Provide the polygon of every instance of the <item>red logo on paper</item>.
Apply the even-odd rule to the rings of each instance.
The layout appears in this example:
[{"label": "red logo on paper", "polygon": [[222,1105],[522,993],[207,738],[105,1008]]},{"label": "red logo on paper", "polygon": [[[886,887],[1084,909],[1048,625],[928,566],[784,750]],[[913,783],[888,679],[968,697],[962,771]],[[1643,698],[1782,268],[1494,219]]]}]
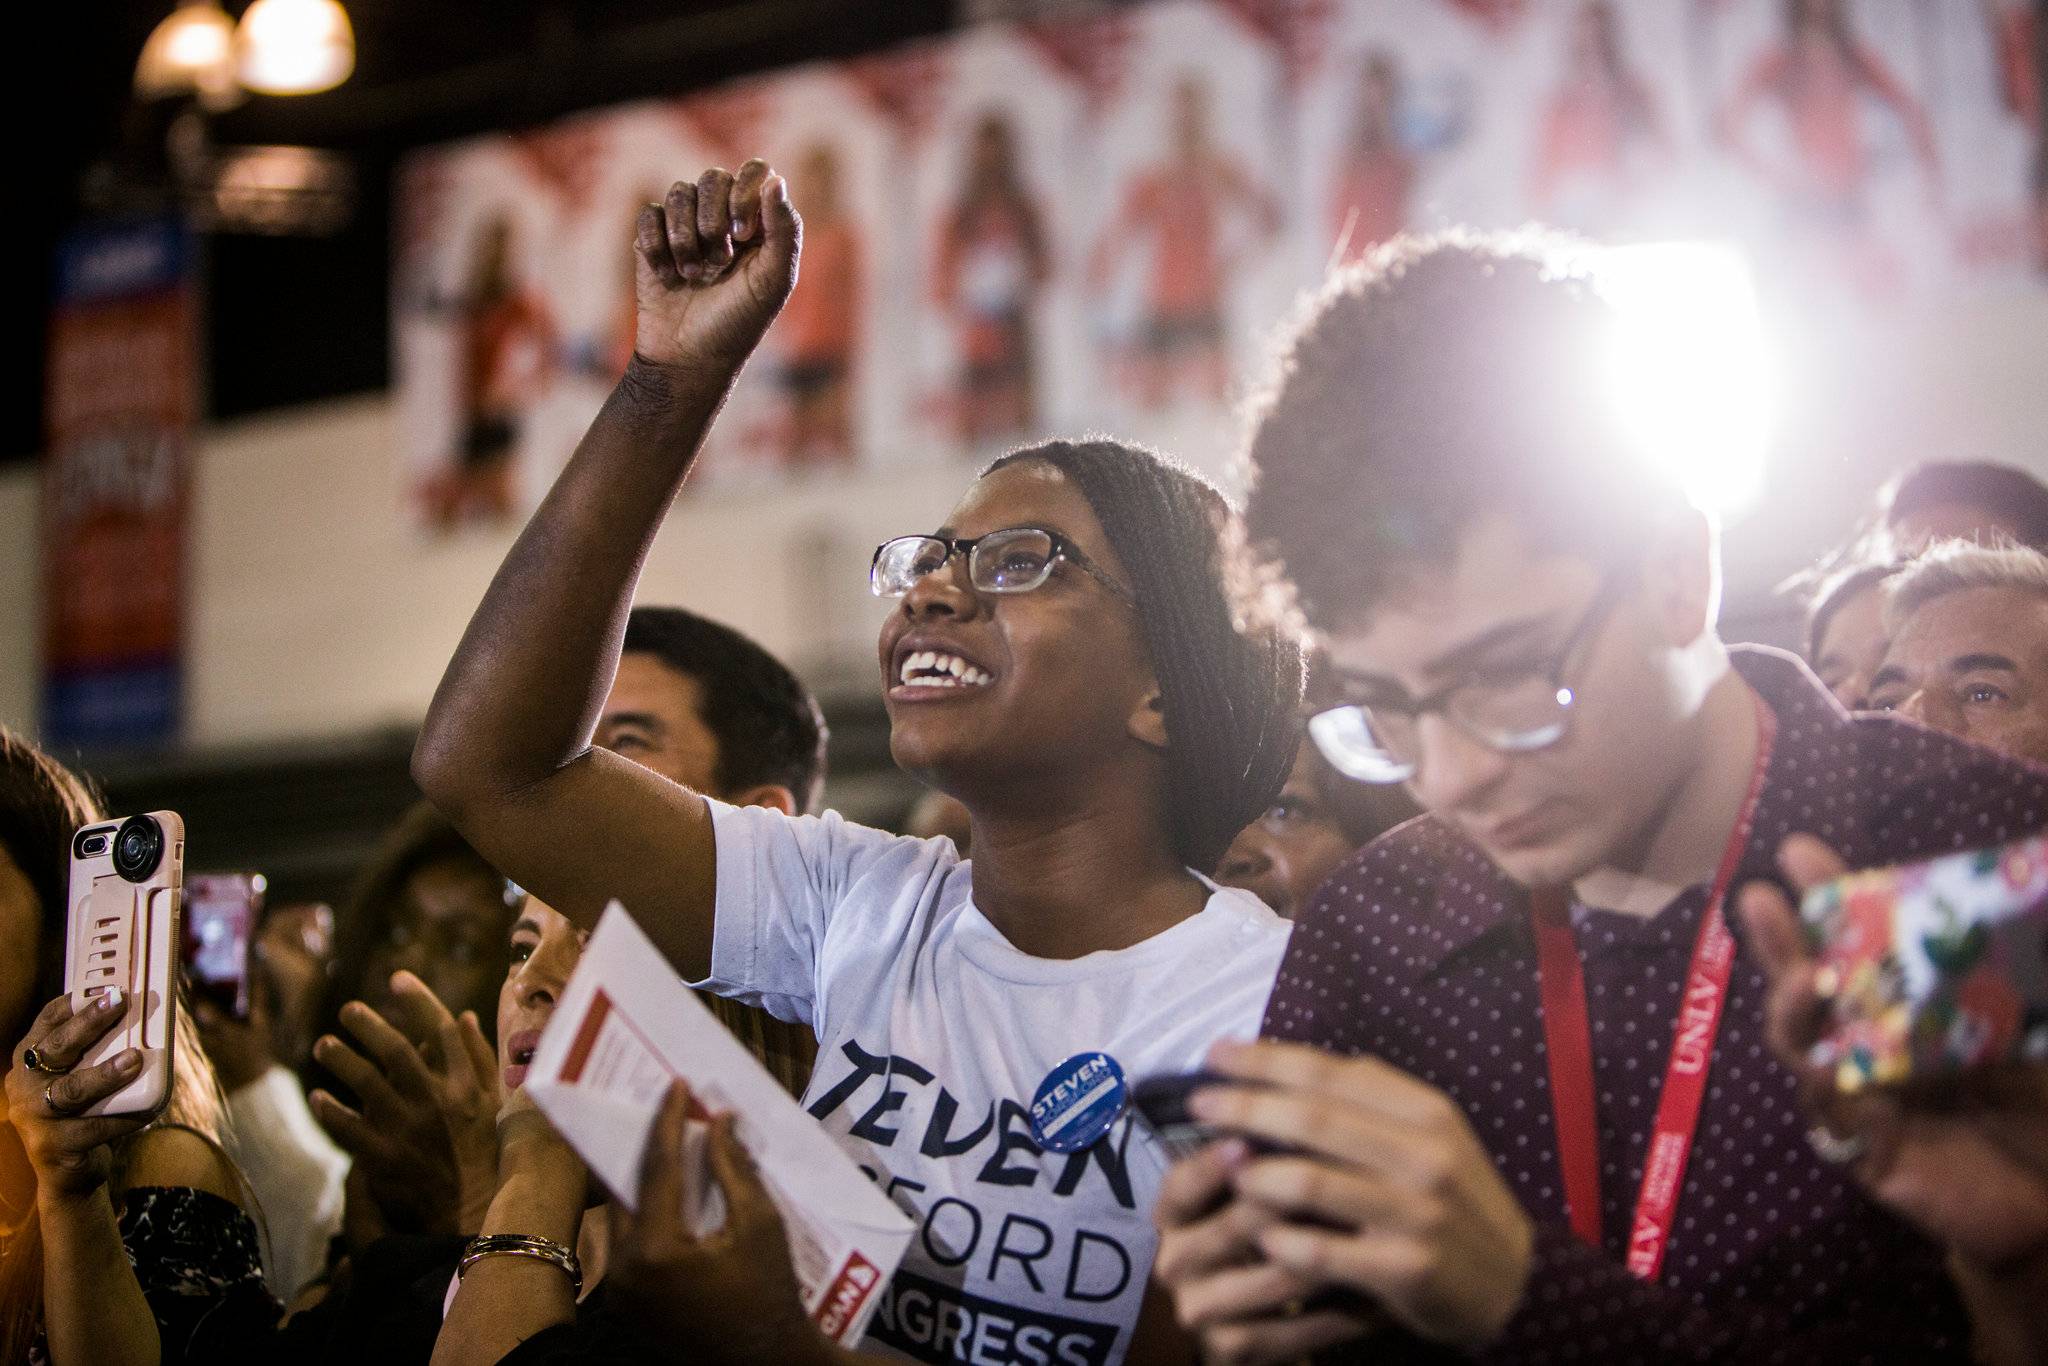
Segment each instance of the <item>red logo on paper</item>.
[{"label": "red logo on paper", "polygon": [[858,1252],[850,1252],[820,1304],[815,1316],[819,1328],[829,1339],[837,1341],[855,1320],[881,1278],[878,1269]]}]

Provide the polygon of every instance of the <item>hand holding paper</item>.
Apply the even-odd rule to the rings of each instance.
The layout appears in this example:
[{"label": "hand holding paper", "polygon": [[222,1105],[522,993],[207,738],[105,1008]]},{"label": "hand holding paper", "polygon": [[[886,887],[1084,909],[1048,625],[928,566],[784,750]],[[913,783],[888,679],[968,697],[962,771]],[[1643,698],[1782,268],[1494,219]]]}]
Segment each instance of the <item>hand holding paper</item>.
[{"label": "hand holding paper", "polygon": [[[911,1222],[695,997],[631,918],[614,903],[598,924],[540,1042],[525,1087],[535,1102],[634,1216],[618,1247],[622,1268],[630,1258],[649,1313],[689,1315],[697,1327],[676,1323],[694,1350],[726,1350],[714,1335],[787,1332],[786,1316],[770,1311],[785,1291],[772,1277],[789,1275],[794,1286],[797,1328],[810,1321],[815,1347],[857,1343],[912,1235]],[[786,1359],[781,1342],[762,1359]]]},{"label": "hand holding paper", "polygon": [[[672,1083],[649,1136],[641,1166],[639,1215],[616,1211],[611,1246],[610,1285],[653,1337],[690,1347],[692,1355],[708,1360],[803,1362],[840,1360],[842,1355],[808,1319],[790,1261],[789,1242],[782,1217],[735,1132],[735,1116],[730,1110],[709,1120],[708,1144],[689,1143],[691,1097],[685,1082]],[[723,1222],[702,1236],[691,1231],[698,1200],[691,1199],[686,1162],[706,1152]]]}]

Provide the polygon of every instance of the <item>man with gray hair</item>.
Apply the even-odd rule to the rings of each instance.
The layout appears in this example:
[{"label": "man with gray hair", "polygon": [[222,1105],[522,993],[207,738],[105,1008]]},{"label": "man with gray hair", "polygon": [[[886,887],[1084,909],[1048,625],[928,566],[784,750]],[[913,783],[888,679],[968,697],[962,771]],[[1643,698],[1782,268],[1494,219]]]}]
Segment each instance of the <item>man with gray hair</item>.
[{"label": "man with gray hair", "polygon": [[1872,708],[1894,711],[2012,757],[2048,765],[2048,555],[2026,547],[1951,541],[1931,546],[1886,585],[1885,620],[1891,643],[1868,692]]}]

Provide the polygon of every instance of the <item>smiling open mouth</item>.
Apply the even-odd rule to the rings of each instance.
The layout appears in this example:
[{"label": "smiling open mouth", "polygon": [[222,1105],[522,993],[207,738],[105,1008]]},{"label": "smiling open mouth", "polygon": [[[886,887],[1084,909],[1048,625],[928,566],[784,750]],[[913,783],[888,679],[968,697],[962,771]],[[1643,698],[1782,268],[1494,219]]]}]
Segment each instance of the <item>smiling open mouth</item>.
[{"label": "smiling open mouth", "polygon": [[955,688],[984,686],[992,681],[991,676],[980,668],[955,655],[933,651],[917,651],[906,656],[899,667],[898,683],[903,686],[935,688]]}]

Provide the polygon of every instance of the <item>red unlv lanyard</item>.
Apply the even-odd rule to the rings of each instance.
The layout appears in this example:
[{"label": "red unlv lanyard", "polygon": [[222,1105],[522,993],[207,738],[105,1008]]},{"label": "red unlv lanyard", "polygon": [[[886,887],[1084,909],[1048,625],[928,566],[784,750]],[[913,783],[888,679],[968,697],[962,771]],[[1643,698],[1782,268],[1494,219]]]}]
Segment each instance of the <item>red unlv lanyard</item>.
[{"label": "red unlv lanyard", "polygon": [[[1725,900],[1749,839],[1775,736],[1775,717],[1759,698],[1758,755],[1752,783],[1720,863],[1702,919],[1678,1013],[1671,1052],[1631,1226],[1627,1258],[1631,1273],[1654,1281],[1661,1267],[1695,1134],[1732,969],[1734,946],[1725,915]],[[1602,1243],[1602,1205],[1590,1028],[1582,970],[1565,894],[1552,890],[1531,897],[1556,1130],[1568,1210],[1575,1235],[1596,1248]]]}]

